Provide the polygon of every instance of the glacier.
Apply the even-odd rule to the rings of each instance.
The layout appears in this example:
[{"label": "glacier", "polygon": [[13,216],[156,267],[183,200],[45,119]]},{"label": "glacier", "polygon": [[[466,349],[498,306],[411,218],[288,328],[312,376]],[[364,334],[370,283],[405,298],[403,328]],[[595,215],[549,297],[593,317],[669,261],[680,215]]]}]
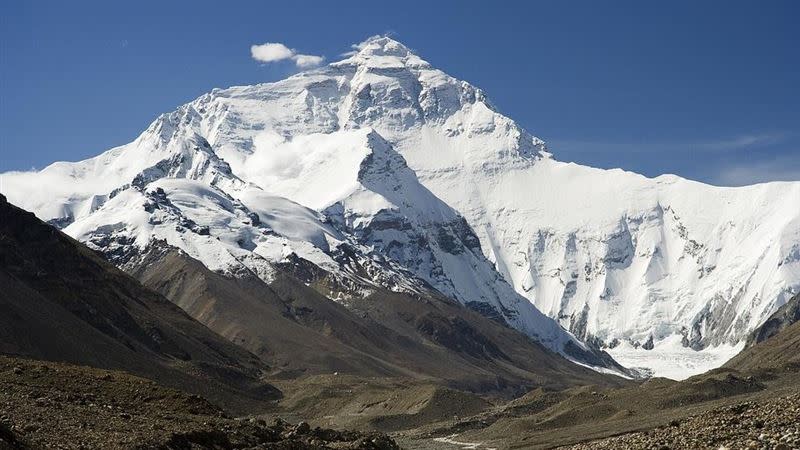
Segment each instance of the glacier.
[{"label": "glacier", "polygon": [[684,378],[720,365],[741,347],[748,334],[800,289],[800,183],[770,183],[733,188],[711,186],[670,175],[650,178],[617,169],[603,170],[558,161],[543,142],[500,113],[482,90],[439,71],[399,42],[380,35],[360,43],[353,54],[343,60],[272,83],[217,89],[156,119],[135,141],[84,161],[55,163],[38,172],[8,172],[0,175],[0,189],[12,201],[124,265],[135,251],[158,239],[181,249],[212,269],[233,275],[247,270],[269,281],[277,265],[298,257],[332,274],[326,295],[345,304],[349,295],[365,295],[373,285],[414,292],[432,289],[517,328],[563,354],[586,351],[585,341],[608,352],[623,363],[654,375]]}]

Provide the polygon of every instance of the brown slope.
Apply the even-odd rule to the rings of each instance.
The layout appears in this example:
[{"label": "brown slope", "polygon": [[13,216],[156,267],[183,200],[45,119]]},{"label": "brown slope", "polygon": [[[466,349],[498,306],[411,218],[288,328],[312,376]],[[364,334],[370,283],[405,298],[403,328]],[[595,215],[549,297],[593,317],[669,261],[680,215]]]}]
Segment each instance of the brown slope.
[{"label": "brown slope", "polygon": [[405,375],[412,376],[412,372],[389,362],[388,355],[372,356],[381,352],[381,346],[389,347],[385,338],[362,326],[357,319],[344,308],[288,278],[280,278],[272,288],[254,276],[247,278],[231,278],[210,271],[200,262],[173,248],[155,246],[131,273],[146,285],[160,292],[194,317],[233,342],[253,352],[272,364],[277,374],[290,377],[304,373],[328,373],[338,371],[370,376]]},{"label": "brown slope", "polygon": [[20,356],[123,370],[158,381],[165,385],[208,396],[226,406],[240,408],[254,406],[279,395],[276,389],[257,380],[265,366],[256,356],[232,344],[192,318],[175,305],[108,263],[86,247],[38,219],[32,214],[11,205],[0,194],[0,352]]},{"label": "brown slope", "polygon": [[437,296],[413,297],[407,294],[387,291],[379,291],[365,298],[351,301],[348,307],[356,313],[394,332],[427,346],[434,345],[443,350],[435,366],[450,372],[457,366],[454,359],[467,361],[470,367],[466,380],[470,389],[481,391],[508,391],[516,395],[523,393],[534,387],[546,387],[555,389],[592,384],[607,386],[619,386],[630,384],[620,377],[601,374],[573,363],[549,350],[520,332],[446,298]]},{"label": "brown slope", "polygon": [[418,298],[382,291],[360,300],[348,300],[348,308],[330,300],[284,272],[269,286],[257,278],[229,278],[213,272],[181,252],[161,246],[152,250],[131,272],[146,285],[160,292],[212,329],[273,363],[277,377],[338,372],[360,376],[410,377],[475,391],[518,393],[535,386],[563,387],[589,383],[614,386],[625,382],[619,378],[600,374],[576,365],[549,351],[520,333],[446,299],[433,297]]}]

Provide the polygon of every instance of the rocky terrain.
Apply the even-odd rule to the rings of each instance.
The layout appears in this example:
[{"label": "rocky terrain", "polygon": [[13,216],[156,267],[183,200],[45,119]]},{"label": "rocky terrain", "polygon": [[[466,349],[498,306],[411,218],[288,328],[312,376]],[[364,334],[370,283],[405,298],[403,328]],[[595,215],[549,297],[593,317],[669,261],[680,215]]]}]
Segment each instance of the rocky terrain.
[{"label": "rocky terrain", "polygon": [[747,401],[730,406],[715,408],[689,417],[683,420],[673,420],[668,425],[659,427],[649,431],[633,433],[611,438],[562,448],[576,450],[600,450],[605,449],[622,450],[645,449],[661,450],[722,449],[739,449],[788,450],[800,448],[800,393],[765,401]]},{"label": "rocky terrain", "polygon": [[254,417],[230,417],[221,409],[201,397],[160,386],[154,382],[121,372],[0,356],[0,449],[180,449],[339,449],[394,450],[399,448],[391,438],[379,433],[340,431],[312,427],[304,422],[290,424],[278,419],[269,423]]}]

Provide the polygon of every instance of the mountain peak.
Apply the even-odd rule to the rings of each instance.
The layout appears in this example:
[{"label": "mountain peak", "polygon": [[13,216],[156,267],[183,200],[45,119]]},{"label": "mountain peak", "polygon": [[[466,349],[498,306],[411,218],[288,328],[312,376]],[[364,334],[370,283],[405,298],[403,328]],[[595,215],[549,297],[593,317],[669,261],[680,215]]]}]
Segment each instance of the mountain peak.
[{"label": "mountain peak", "polygon": [[348,58],[333,65],[349,65],[353,64],[370,67],[379,68],[404,67],[431,67],[428,63],[415,54],[405,45],[387,36],[376,35],[368,38],[362,42],[353,46],[354,51],[350,53]]},{"label": "mountain peak", "polygon": [[358,51],[357,53],[364,55],[373,55],[377,54],[381,55],[402,56],[406,56],[412,53],[409,48],[400,42],[384,35],[373,35],[355,46]]}]

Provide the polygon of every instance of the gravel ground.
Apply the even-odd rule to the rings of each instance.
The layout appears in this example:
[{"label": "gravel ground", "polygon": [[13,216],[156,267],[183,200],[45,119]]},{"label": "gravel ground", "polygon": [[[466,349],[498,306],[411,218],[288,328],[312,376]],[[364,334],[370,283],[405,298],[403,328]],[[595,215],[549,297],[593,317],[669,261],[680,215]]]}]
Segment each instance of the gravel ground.
[{"label": "gravel ground", "polygon": [[160,386],[154,382],[123,373],[69,365],[25,360],[0,356],[0,450],[51,449],[280,449],[288,450],[321,449],[399,450],[397,444],[385,434],[343,431],[313,427],[306,423],[290,424],[279,419],[269,423],[254,417],[229,418],[224,411],[200,397]]},{"label": "gravel ground", "polygon": [[681,421],[674,421],[666,426],[643,432],[638,432],[562,448],[575,450],[630,449],[674,450],[683,449],[691,450],[698,449],[730,450],[741,449],[778,450],[800,449],[800,393],[761,402],[745,402],[730,406],[717,408]]}]

